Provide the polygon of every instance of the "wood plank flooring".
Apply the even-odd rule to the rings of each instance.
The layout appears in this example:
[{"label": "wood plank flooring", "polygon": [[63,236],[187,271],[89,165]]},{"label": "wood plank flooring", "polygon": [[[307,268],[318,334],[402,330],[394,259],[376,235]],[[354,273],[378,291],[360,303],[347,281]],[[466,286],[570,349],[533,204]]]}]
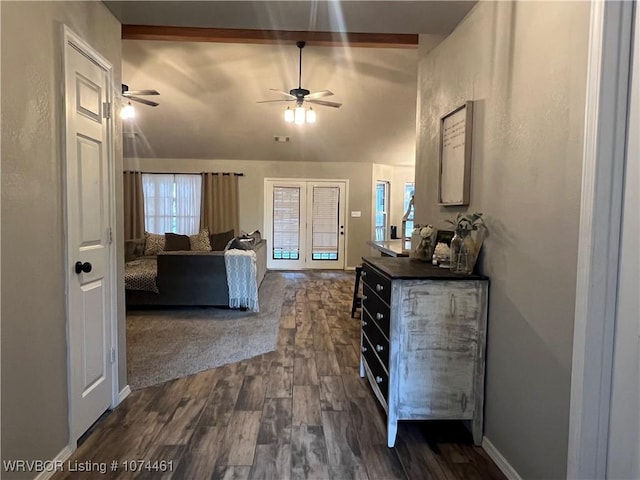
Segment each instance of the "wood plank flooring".
[{"label": "wood plank flooring", "polygon": [[[119,461],[119,470],[105,474],[60,472],[54,478],[271,479],[443,479],[487,479],[504,480],[504,476],[482,449],[472,445],[470,435],[460,422],[408,422],[400,424],[395,449],[386,447],[385,416],[365,379],[359,378],[359,321],[350,317],[354,276],[352,272],[306,271],[269,274],[285,276],[287,283],[283,303],[277,350],[257,357],[133,392],[121,405],[103,419],[72,456],[71,463]],[[131,460],[172,461],[171,471],[125,471],[122,462]]]}]

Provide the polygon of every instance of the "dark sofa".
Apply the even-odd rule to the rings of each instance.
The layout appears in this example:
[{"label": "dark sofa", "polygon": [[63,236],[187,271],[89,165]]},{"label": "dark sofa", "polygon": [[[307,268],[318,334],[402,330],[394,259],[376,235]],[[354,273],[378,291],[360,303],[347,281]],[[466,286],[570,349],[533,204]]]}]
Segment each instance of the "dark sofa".
[{"label": "dark sofa", "polygon": [[[229,297],[225,264],[223,251],[170,251],[157,254],[157,285],[159,293],[137,290],[126,290],[126,306],[156,305],[161,306],[229,306]],[[256,253],[258,286],[260,286],[266,272],[266,261],[267,249],[265,240],[261,240],[252,248]]]}]

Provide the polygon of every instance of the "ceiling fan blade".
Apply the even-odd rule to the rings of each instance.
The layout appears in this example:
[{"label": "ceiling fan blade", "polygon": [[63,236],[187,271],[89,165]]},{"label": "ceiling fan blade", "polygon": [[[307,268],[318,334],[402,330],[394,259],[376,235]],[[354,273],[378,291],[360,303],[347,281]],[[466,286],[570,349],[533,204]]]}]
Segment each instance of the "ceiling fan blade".
[{"label": "ceiling fan blade", "polygon": [[327,101],[321,100],[305,100],[311,103],[326,106],[335,108],[339,108],[342,104],[340,103]]},{"label": "ceiling fan blade", "polygon": [[127,96],[128,99],[134,101],[150,106],[155,107],[159,105],[159,103],[145,99],[133,96]]},{"label": "ceiling fan blade", "polygon": [[292,102],[296,100],[294,99],[279,99],[277,100],[272,100],[258,101],[255,103],[263,103],[280,102]]},{"label": "ceiling fan blade", "polygon": [[277,92],[282,94],[288,97],[290,97],[294,99],[296,98],[295,96],[290,94],[290,93],[280,90],[271,88],[269,90]]},{"label": "ceiling fan blade", "polygon": [[323,90],[323,91],[314,92],[309,94],[305,96],[305,100],[313,100],[324,97],[334,95],[332,91],[327,90]]},{"label": "ceiling fan blade", "polygon": [[160,95],[160,93],[156,90],[128,90],[122,94],[125,96],[136,95]]}]

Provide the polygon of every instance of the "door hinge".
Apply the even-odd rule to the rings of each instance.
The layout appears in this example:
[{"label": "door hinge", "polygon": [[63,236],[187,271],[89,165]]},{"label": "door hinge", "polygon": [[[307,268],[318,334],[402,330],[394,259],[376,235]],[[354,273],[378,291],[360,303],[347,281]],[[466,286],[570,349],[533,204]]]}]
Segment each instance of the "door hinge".
[{"label": "door hinge", "polygon": [[115,347],[112,347],[110,353],[110,361],[112,364],[115,363],[116,359],[116,351]]},{"label": "door hinge", "polygon": [[112,114],[112,104],[109,102],[104,102],[103,104],[104,118],[108,118],[107,119],[111,118]]},{"label": "door hinge", "polygon": [[112,229],[110,226],[107,230],[107,240],[108,244],[111,244],[113,241]]}]

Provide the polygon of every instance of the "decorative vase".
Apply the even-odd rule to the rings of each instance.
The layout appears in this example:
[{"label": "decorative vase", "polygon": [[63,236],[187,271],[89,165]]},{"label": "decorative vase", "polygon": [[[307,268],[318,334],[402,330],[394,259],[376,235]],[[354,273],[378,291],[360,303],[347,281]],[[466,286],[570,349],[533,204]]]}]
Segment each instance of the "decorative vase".
[{"label": "decorative vase", "polygon": [[417,250],[418,253],[417,258],[422,261],[431,261],[431,257],[430,254],[431,250],[430,246],[430,241],[427,239],[423,239],[420,243]]},{"label": "decorative vase", "polygon": [[480,252],[486,231],[485,227],[481,227],[476,230],[457,230],[451,241],[451,271],[454,273],[461,273],[469,276],[473,271]]},{"label": "decorative vase", "polygon": [[450,268],[452,273],[465,274],[471,274],[475,265],[476,253],[475,243],[469,231],[456,231],[454,236],[451,241]]},{"label": "decorative vase", "polygon": [[413,260],[417,260],[427,262],[431,262],[433,250],[433,242],[435,234],[435,231],[431,225],[423,226],[417,225],[412,234],[411,239],[411,249],[409,257]]}]

